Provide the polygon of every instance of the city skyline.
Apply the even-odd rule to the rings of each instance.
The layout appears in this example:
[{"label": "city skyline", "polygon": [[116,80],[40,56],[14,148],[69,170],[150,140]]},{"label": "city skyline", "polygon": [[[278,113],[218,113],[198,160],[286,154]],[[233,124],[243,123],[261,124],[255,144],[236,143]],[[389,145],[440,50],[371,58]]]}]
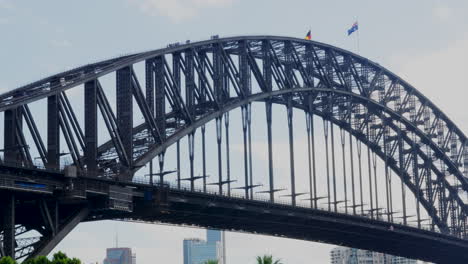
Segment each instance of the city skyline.
[{"label": "city skyline", "polygon": [[334,247],[330,252],[330,264],[418,264],[417,260],[408,259],[403,257],[395,256],[387,254],[377,252],[373,252],[368,250],[363,250],[354,248],[338,247]]},{"label": "city skyline", "polygon": [[187,238],[183,240],[183,264],[204,264],[206,261],[215,260],[220,264],[226,264],[226,245],[224,231],[206,229],[206,240],[198,238]]},{"label": "city skyline", "polygon": [[105,264],[136,264],[136,254],[132,253],[132,249],[127,247],[117,247],[117,244],[116,247],[112,248],[107,248],[106,251],[106,257],[103,261],[102,263]]},{"label": "city skyline", "polygon": [[[206,233],[205,239],[197,237],[187,238],[183,238],[183,251],[181,252],[183,256],[183,264],[203,264],[209,260],[216,260],[220,264],[226,264],[228,260],[226,258],[226,243],[224,235],[224,231],[205,229],[200,229]],[[358,264],[362,263],[371,264],[408,264],[429,263],[392,255],[360,249],[337,246],[332,248],[329,253],[330,261],[322,264]],[[136,259],[136,253],[132,253],[135,248],[125,247],[118,247],[118,234],[116,234],[115,247],[106,249],[106,258],[101,262],[104,264],[137,264]]]}]

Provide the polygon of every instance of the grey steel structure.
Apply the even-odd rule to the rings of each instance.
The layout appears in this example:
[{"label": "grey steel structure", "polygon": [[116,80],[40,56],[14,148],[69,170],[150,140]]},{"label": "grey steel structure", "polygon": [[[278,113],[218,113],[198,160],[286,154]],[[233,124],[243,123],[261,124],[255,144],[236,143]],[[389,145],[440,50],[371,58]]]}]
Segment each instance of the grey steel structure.
[{"label": "grey steel structure", "polygon": [[[193,43],[171,44],[167,48],[125,56],[87,65],[46,78],[0,95],[0,111],[4,113],[4,146],[0,169],[1,221],[1,254],[19,258],[48,253],[79,222],[106,219],[118,219],[189,224],[220,229],[239,230],[340,244],[431,261],[450,263],[466,263],[468,259],[467,220],[468,152],[466,136],[443,112],[411,85],[378,64],[352,53],[326,44],[287,37],[265,36],[248,36],[224,38],[213,36],[210,40]],[[273,105],[284,105],[287,110],[290,170],[289,205],[275,203],[275,193],[282,191],[276,186],[272,142]],[[269,201],[255,201],[252,149],[251,104],[265,103],[267,130],[269,175],[266,183]],[[305,112],[307,127],[309,174],[308,208],[299,205],[299,196],[306,195],[297,190],[294,150],[294,109]],[[165,151],[172,145],[177,145],[177,163],[180,168],[180,141],[183,137],[188,139],[190,174],[183,176],[178,169],[176,185],[163,184]],[[327,197],[318,197],[317,182],[314,116],[322,117],[327,161]],[[234,179],[230,173],[229,130],[243,131],[245,175]],[[215,181],[207,182],[205,125],[211,121],[216,122],[218,174]],[[396,221],[390,179],[392,171],[402,180],[401,224]],[[47,130],[45,136],[38,128],[28,105],[47,101]],[[80,123],[66,90],[84,86],[84,121]],[[407,207],[409,202],[405,188],[411,191],[416,202],[415,226],[409,226]],[[202,144],[203,175],[194,174],[195,144]],[[150,183],[139,183],[132,179],[136,172],[150,162]],[[229,127],[229,111],[240,108],[242,112],[242,128]],[[62,169],[60,148],[65,141],[74,166]],[[132,66],[142,61],[145,65],[145,81],[141,83]],[[103,87],[99,79],[115,73],[116,87]],[[106,89],[116,89],[115,113],[106,95]],[[342,165],[336,163],[335,143],[342,145]],[[141,123],[135,123],[133,109],[139,109],[145,120]],[[377,157],[384,162],[384,174],[376,175]],[[110,140],[98,146],[98,134],[108,133]],[[45,168],[36,166],[31,153],[33,148]],[[377,177],[385,180],[385,192],[379,193]],[[327,199],[328,210],[319,210],[318,200]],[[153,172],[152,161],[158,157],[160,173]],[[231,192],[235,188],[243,189],[243,197],[234,197]],[[362,186],[364,170],[368,170],[369,186]],[[98,129],[98,113],[103,118],[106,129]],[[338,189],[344,189],[344,201],[337,200]],[[208,184],[216,185],[216,193],[209,191]],[[337,177],[343,177],[344,186],[337,185]],[[338,204],[345,204],[345,213],[339,212]],[[195,132],[201,133],[201,143],[195,140]],[[341,137],[336,140],[334,129],[339,129]],[[187,189],[181,185],[182,180],[191,183]],[[422,219],[422,209],[431,219]],[[37,236],[26,236],[32,229]],[[429,220],[428,230],[423,224]],[[364,158],[368,167],[362,167]]]}]

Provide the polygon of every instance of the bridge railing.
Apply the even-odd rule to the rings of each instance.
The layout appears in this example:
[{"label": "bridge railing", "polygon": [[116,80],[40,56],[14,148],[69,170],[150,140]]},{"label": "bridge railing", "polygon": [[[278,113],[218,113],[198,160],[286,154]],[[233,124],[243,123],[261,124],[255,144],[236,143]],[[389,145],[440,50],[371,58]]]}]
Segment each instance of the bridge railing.
[{"label": "bridge railing", "polygon": [[[196,187],[192,190],[190,185],[186,183],[180,183],[180,189],[177,182],[164,181],[163,183],[165,186],[169,186],[170,189],[203,194],[207,194],[217,196],[229,197],[229,198],[246,200],[245,194],[231,190],[230,195],[224,194],[220,195],[218,190],[214,188],[207,187],[205,192],[203,188]],[[318,210],[325,212],[333,212],[342,214],[349,215],[346,211],[344,207],[339,207],[337,212],[328,210],[327,202],[317,207],[318,208],[311,207],[310,203],[305,202],[305,201],[298,201],[295,206],[297,207],[309,209]],[[248,199],[253,201],[285,206],[289,207],[293,206],[289,200],[285,199],[281,199],[275,198],[274,203],[268,198],[258,194],[253,196],[253,199]],[[372,217],[370,213],[360,213],[355,215],[369,219],[378,220],[386,222],[385,214],[380,214],[376,217]],[[150,185],[150,180],[146,177],[134,177],[132,182],[140,184]],[[418,228],[418,224],[408,221],[406,225],[411,227]],[[159,178],[155,178],[152,184],[156,186],[161,184]],[[429,225],[427,228],[426,226],[422,225],[419,229],[430,231],[432,231]],[[404,225],[403,220],[399,221],[395,221],[388,224],[395,224]]]},{"label": "bridge railing", "polygon": [[56,168],[48,167],[45,166],[43,162],[36,159],[34,159],[30,162],[26,161],[20,161],[22,162],[14,161],[6,161],[3,154],[0,154],[0,166],[5,166],[14,168],[18,168],[33,169],[52,171],[57,172],[63,172],[66,167],[72,165],[73,161],[69,158],[62,158],[60,163],[60,167]]},{"label": "bridge railing", "polygon": [[[188,183],[182,182],[179,184],[176,182],[164,181],[163,184],[174,190],[180,190],[188,192],[192,192],[217,196],[229,197],[229,198],[246,200],[245,195],[241,191],[231,190],[230,194],[225,193],[219,194],[217,188],[207,186],[206,191],[200,187],[195,187],[193,190]],[[60,174],[64,174],[64,168],[69,165],[64,164],[59,168],[45,168],[41,162],[29,163],[24,163],[8,162],[0,157],[0,166],[4,166],[8,168],[20,168],[38,170]],[[327,203],[320,204],[316,207],[311,207],[310,203],[305,200],[298,200],[295,206],[298,207],[329,212],[333,212],[343,214],[347,214],[345,207],[338,207],[336,212],[328,209]],[[273,202],[267,197],[257,193],[254,194],[252,199],[248,199],[253,201],[285,206],[293,206],[290,200],[284,199],[277,196]],[[355,215],[369,219],[385,221],[385,217],[386,213],[380,213],[376,216],[372,217],[370,213],[362,212]],[[137,176],[130,182],[139,184],[150,185],[150,181],[149,177]],[[87,178],[96,178],[96,172],[79,171],[78,175]],[[108,172],[103,175],[101,173],[100,178],[107,179],[111,179],[115,176],[112,172]],[[409,226],[418,228],[417,224],[407,220],[406,226]],[[153,184],[154,186],[160,185],[160,181],[158,177],[154,177]],[[430,227],[428,227],[421,225],[420,229],[431,231]],[[402,220],[392,222],[389,224],[404,224]],[[102,187],[98,190],[102,191]]]}]

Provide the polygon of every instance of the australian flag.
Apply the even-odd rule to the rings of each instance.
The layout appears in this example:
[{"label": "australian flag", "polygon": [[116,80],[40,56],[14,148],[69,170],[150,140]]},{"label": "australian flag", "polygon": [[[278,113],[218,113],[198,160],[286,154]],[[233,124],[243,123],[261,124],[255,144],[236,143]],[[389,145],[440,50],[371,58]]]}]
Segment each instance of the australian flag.
[{"label": "australian flag", "polygon": [[358,22],[356,21],[352,26],[347,32],[348,32],[348,36],[352,34],[354,32],[358,30]]}]

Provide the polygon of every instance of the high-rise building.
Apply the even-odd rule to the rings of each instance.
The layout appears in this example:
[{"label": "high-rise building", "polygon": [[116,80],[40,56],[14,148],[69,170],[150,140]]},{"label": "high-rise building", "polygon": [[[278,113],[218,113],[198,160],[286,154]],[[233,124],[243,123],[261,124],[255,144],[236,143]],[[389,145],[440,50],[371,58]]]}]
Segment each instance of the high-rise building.
[{"label": "high-rise building", "polygon": [[136,255],[131,253],[132,252],[131,248],[108,248],[106,251],[106,257],[103,262],[103,264],[136,264]]},{"label": "high-rise building", "polygon": [[417,261],[401,257],[389,255],[381,253],[358,249],[341,247],[333,248],[330,254],[331,260],[331,264],[416,264]]},{"label": "high-rise building", "polygon": [[225,264],[225,245],[224,232],[216,230],[207,230],[206,241],[197,238],[193,239],[184,239],[183,243],[184,259],[184,264],[201,264],[209,260],[217,260],[219,264]]},{"label": "high-rise building", "polygon": [[402,257],[396,256],[392,256],[392,260],[391,264],[415,264],[418,262],[415,260],[409,259]]}]

